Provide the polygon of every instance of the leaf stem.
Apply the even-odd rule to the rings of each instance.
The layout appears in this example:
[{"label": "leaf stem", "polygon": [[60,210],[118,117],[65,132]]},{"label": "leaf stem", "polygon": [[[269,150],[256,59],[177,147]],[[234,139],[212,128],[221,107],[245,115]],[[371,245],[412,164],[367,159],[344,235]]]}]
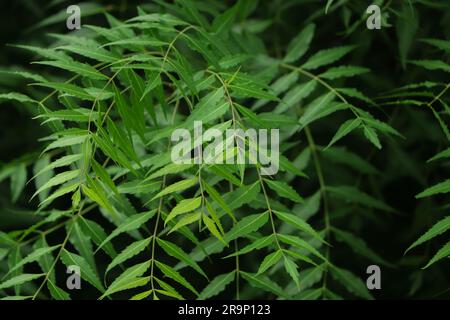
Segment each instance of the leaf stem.
[{"label": "leaf stem", "polygon": [[[317,148],[310,130],[308,126],[305,126],[305,134],[307,138],[308,143],[312,153],[316,173],[318,177],[320,188],[321,195],[323,200],[324,210],[324,214],[325,228],[324,230],[325,234],[325,238],[328,243],[330,242],[330,237],[329,235],[331,226],[330,222],[329,213],[329,206],[325,182],[320,162],[317,151]],[[327,283],[328,267],[328,263],[325,266],[324,274],[323,278],[322,289],[326,289]],[[328,262],[330,253],[329,246],[327,246],[326,249],[325,256]]]}]

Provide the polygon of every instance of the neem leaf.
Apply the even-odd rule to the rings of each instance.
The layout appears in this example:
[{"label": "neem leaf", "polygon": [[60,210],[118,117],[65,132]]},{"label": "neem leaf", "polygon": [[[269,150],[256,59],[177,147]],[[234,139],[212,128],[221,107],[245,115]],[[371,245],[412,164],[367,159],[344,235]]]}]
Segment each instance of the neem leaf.
[{"label": "neem leaf", "polygon": [[265,181],[270,188],[271,189],[277,193],[277,195],[291,200],[292,201],[296,202],[301,203],[303,202],[303,198],[290,186],[287,183],[273,180],[265,179]]},{"label": "neem leaf", "polygon": [[156,209],[150,211],[134,215],[130,217],[129,217],[122,222],[119,227],[118,227],[102,242],[97,249],[96,252],[115,237],[120,234],[124,232],[126,232],[138,229],[141,225],[153,217],[156,212]]},{"label": "neem leaf", "polygon": [[228,273],[220,275],[214,278],[203,290],[200,294],[198,298],[200,300],[205,300],[217,295],[225,289],[227,285],[231,283],[235,278],[235,271]]},{"label": "neem leaf", "polygon": [[171,211],[167,217],[165,221],[166,224],[171,220],[177,216],[181,214],[193,211],[198,208],[201,204],[202,200],[202,197],[196,197],[198,198],[185,199],[180,201]]},{"label": "neem leaf", "polygon": [[421,244],[445,232],[450,229],[450,216],[448,216],[435,224],[424,234],[411,245],[405,252],[405,253],[416,247]]}]

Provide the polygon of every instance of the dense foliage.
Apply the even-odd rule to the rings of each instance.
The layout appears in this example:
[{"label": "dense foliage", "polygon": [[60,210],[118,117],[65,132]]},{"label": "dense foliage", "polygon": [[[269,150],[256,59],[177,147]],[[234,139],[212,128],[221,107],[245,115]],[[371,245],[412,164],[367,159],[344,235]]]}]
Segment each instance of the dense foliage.
[{"label": "dense foliage", "polygon": [[[329,0],[154,1],[81,4],[82,29],[73,32],[65,28],[67,1],[50,1],[48,6],[38,7],[32,0],[10,3],[5,16],[17,11],[34,12],[15,24],[1,26],[12,33],[3,37],[10,46],[2,48],[0,77],[2,106],[2,165],[0,169],[0,297],[7,299],[200,299],[217,298],[246,299],[448,298],[450,241],[444,233],[450,228],[449,205],[449,143],[450,3],[430,0],[374,1],[382,9],[382,30],[366,29],[366,8],[372,1]],[[202,121],[206,129],[280,129],[280,169],[277,174],[265,175],[261,164],[175,164],[171,158],[173,130],[183,128],[192,132],[194,121]],[[367,290],[367,266],[379,265],[382,272],[382,290]],[[81,291],[66,288],[67,266],[80,266],[82,282]],[[249,137],[234,136],[234,152],[248,157]]]}]

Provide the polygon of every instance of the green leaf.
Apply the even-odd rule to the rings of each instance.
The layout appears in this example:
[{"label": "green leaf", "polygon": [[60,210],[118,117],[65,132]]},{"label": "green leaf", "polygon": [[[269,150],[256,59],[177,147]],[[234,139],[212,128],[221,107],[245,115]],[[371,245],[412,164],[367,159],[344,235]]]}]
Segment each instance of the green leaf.
[{"label": "green leaf", "polygon": [[155,290],[167,296],[175,298],[179,300],[184,300],[184,298],[171,286],[165,282],[157,278],[154,279],[158,282],[157,283],[166,291],[162,292],[161,290]]},{"label": "green leaf", "polygon": [[250,202],[255,199],[258,194],[260,190],[260,182],[255,182],[254,184],[241,187],[232,192],[225,195],[224,199],[228,205],[231,210],[239,208],[243,205]]},{"label": "green leaf", "polygon": [[193,178],[179,181],[171,185],[166,187],[156,195],[152,198],[152,200],[156,199],[171,193],[183,191],[197,184],[199,179],[195,177]]},{"label": "green leaf", "polygon": [[136,241],[127,246],[124,250],[117,255],[108,266],[106,270],[106,274],[107,273],[116,266],[124,262],[143,251],[149,245],[152,238],[150,236],[149,238],[141,240]]},{"label": "green leaf", "polygon": [[429,70],[439,70],[447,72],[450,72],[450,65],[440,60],[413,60],[408,62],[420,66]]},{"label": "green leaf", "polygon": [[199,211],[195,212],[192,212],[194,213],[184,215],[171,229],[169,233],[171,233],[189,224],[193,223],[197,221],[201,218],[201,212]]},{"label": "green leaf", "polygon": [[283,182],[266,179],[264,180],[270,188],[271,189],[277,193],[277,195],[291,200],[292,201],[299,203],[303,203],[303,198],[290,186],[287,183]]},{"label": "green leaf", "polygon": [[274,243],[274,234],[255,240],[243,248],[236,252],[225,257],[224,258],[234,257],[240,255],[245,254],[251,252],[255,250],[261,249],[270,245]]},{"label": "green leaf", "polygon": [[315,193],[310,196],[306,198],[303,204],[297,205],[293,208],[296,210],[296,215],[305,220],[306,221],[311,217],[317,213],[319,211],[321,200],[322,195],[320,190],[317,190]]},{"label": "green leaf", "polygon": [[307,269],[302,270],[299,274],[300,282],[300,291],[302,291],[311,287],[322,279],[323,271],[321,268],[317,268],[316,267]]},{"label": "green leaf", "polygon": [[79,186],[79,182],[67,185],[65,185],[63,186],[58,189],[43,201],[40,205],[41,206],[46,206],[50,204],[51,202],[57,198],[67,194],[68,193],[75,191]]},{"label": "green leaf", "polygon": [[177,164],[171,163],[166,166],[158,170],[150,175],[146,180],[150,180],[156,178],[166,175],[171,174],[175,174],[180,172],[185,171],[194,166],[192,165],[194,164]]},{"label": "green leaf", "polygon": [[335,0],[328,0],[325,8],[325,14],[327,14],[329,9],[330,9],[331,6],[334,1]]},{"label": "green leaf", "polygon": [[[96,270],[96,266],[91,242],[89,237],[85,235],[81,229],[80,225],[78,220],[71,223],[73,223],[72,231],[70,233],[69,241],[75,248],[78,252],[89,264],[93,270]],[[67,230],[71,229],[70,228],[70,224],[67,225]]]},{"label": "green leaf", "polygon": [[165,225],[166,224],[171,220],[177,216],[181,214],[193,211],[199,207],[201,205],[202,201],[202,197],[196,197],[198,198],[185,199],[180,201],[171,211],[167,217],[165,221]]},{"label": "green leaf", "polygon": [[69,146],[73,146],[84,143],[86,141],[87,135],[83,135],[85,136],[77,136],[71,137],[73,136],[62,137],[54,141],[47,146],[43,152],[44,153],[50,150],[57,149],[55,148],[60,148]]},{"label": "green leaf", "polygon": [[155,262],[156,266],[160,269],[162,273],[166,275],[168,277],[177,282],[188,289],[194,293],[198,296],[199,294],[191,284],[175,270],[171,267],[160,262],[156,261]]},{"label": "green leaf", "polygon": [[237,107],[238,111],[253,125],[257,126],[255,127],[266,128],[267,126],[267,124],[261,120],[259,119],[258,115],[249,109],[236,103],[235,102],[234,106]]},{"label": "green leaf", "polygon": [[42,48],[33,46],[23,45],[14,45],[15,47],[29,51],[39,55],[40,56],[49,59],[57,60],[62,61],[72,61],[71,57],[64,53],[58,51],[54,49],[56,48]]},{"label": "green leaf", "polygon": [[263,273],[278,262],[282,257],[283,256],[283,252],[282,250],[278,250],[276,251],[271,253],[265,257],[261,263],[257,272],[256,275],[257,276]]},{"label": "green leaf", "polygon": [[22,192],[25,186],[27,178],[27,172],[25,164],[22,163],[17,166],[14,170],[11,175],[11,189],[12,201],[15,203],[18,199]]},{"label": "green leaf", "polygon": [[3,74],[19,76],[25,79],[28,79],[33,80],[39,82],[46,82],[46,79],[40,75],[32,73],[26,71],[10,70],[12,71],[6,70],[0,70],[0,73]]},{"label": "green leaf", "polygon": [[287,244],[291,245],[300,249],[304,249],[325,261],[327,261],[327,259],[316,249],[310,244],[306,241],[296,236],[290,235],[281,234],[277,234],[277,238],[281,241]]},{"label": "green leaf", "polygon": [[390,212],[394,212],[394,209],[383,202],[351,186],[338,186],[334,187],[328,186],[327,190],[331,193],[346,201],[361,204],[365,206],[371,207],[382,210]]},{"label": "green leaf", "polygon": [[142,300],[146,298],[152,294],[154,290],[149,290],[142,292],[138,294],[137,294],[130,298],[130,300]]},{"label": "green leaf", "polygon": [[91,165],[98,179],[99,177],[101,181],[108,186],[107,187],[117,195],[119,194],[117,187],[116,187],[114,182],[109,175],[105,168],[96,161],[92,159],[91,164]]},{"label": "green leaf", "polygon": [[323,73],[318,76],[321,77],[321,78],[331,80],[339,78],[347,77],[351,77],[369,72],[371,70],[366,68],[354,66],[340,66],[338,67],[334,67],[329,69]]},{"label": "green leaf", "polygon": [[352,131],[357,128],[361,125],[361,121],[359,117],[354,119],[348,120],[342,124],[330,142],[326,148],[327,149],[328,148],[347,135]]},{"label": "green leaf", "polygon": [[55,285],[49,278],[47,281],[47,286],[52,297],[56,300],[71,300],[69,294],[60,288]]},{"label": "green leaf", "polygon": [[282,100],[279,104],[275,109],[275,112],[280,114],[293,107],[297,105],[304,99],[308,97],[315,89],[317,85],[317,81],[312,80],[311,81],[297,85],[288,91],[284,96]]},{"label": "green leaf", "polygon": [[31,281],[41,277],[45,275],[46,274],[29,274],[25,273],[14,277],[0,284],[0,289],[2,289],[9,288],[13,286],[17,286],[23,284],[23,283]]},{"label": "green leaf", "polygon": [[145,194],[149,193],[150,190],[159,190],[157,189],[161,187],[161,182],[157,181],[149,182],[144,182],[140,180],[135,180],[137,181],[126,182],[122,184],[117,187],[119,193],[124,194],[131,194],[136,195]]},{"label": "green leaf", "polygon": [[189,128],[193,125],[194,121],[202,121],[207,124],[208,122],[218,118],[225,113],[229,106],[227,104],[219,103],[224,96],[224,91],[222,87],[210,93],[201,99],[199,103],[194,107],[194,111],[192,113],[187,119],[184,126]]},{"label": "green leaf", "polygon": [[285,256],[284,259],[284,265],[287,272],[289,274],[296,284],[299,289],[300,286],[300,282],[298,268],[296,263],[289,258]]},{"label": "green leaf", "polygon": [[24,265],[28,263],[34,262],[36,261],[43,256],[54,251],[55,250],[60,247],[60,245],[56,245],[56,246],[40,248],[34,251],[27,256],[19,262],[11,269],[10,269],[6,275],[6,276],[10,274]]},{"label": "green leaf", "polygon": [[80,171],[81,170],[78,169],[74,170],[68,171],[58,174],[45,183],[42,187],[37,190],[32,197],[33,198],[44,190],[48,189],[55,186],[60,185],[64,183],[79,177],[80,175]]},{"label": "green leaf", "polygon": [[289,250],[285,249],[283,249],[283,251],[291,256],[295,259],[297,260],[304,261],[310,264],[318,267],[318,265],[311,259],[307,256],[296,251]]},{"label": "green leaf", "polygon": [[449,53],[450,51],[450,41],[446,40],[438,39],[421,39],[420,41],[434,46]]},{"label": "green leaf", "polygon": [[293,119],[293,118],[283,114],[276,114],[272,112],[263,112],[265,113],[260,113],[258,116],[260,120],[264,122],[266,124],[267,128],[272,128],[277,129],[275,128],[293,127],[297,125],[296,119]]},{"label": "green leaf", "polygon": [[445,232],[450,229],[450,216],[448,216],[435,224],[426,232],[409,247],[405,252],[405,253],[416,247],[421,244]]},{"label": "green leaf", "polygon": [[[95,244],[100,245],[107,237],[106,233],[102,226],[95,222],[87,219],[83,217],[80,217],[79,222],[80,226],[83,231],[83,233],[87,235]],[[102,248],[110,257],[114,258],[117,254],[113,247],[111,243],[106,243]]]},{"label": "green leaf", "polygon": [[238,13],[240,3],[238,1],[235,5],[228,9],[220,15],[219,15],[215,18],[212,26],[212,30],[214,33],[221,34],[225,33],[225,32],[230,30],[233,25],[233,22],[236,20]]},{"label": "green leaf", "polygon": [[[299,76],[298,71],[294,70],[289,73],[287,73],[276,79],[270,86],[270,87],[274,93],[274,94],[278,95],[288,90],[294,84],[298,81]],[[263,102],[265,103],[260,105],[262,106],[267,102],[269,101],[265,101]],[[259,104],[258,107],[260,107]]]},{"label": "green leaf", "polygon": [[256,288],[261,289],[265,291],[270,292],[280,297],[286,297],[286,296],[283,290],[279,285],[272,281],[268,278],[263,276],[256,276],[256,275],[241,271],[240,273],[245,280],[251,285]]},{"label": "green leaf", "polygon": [[231,171],[232,170],[227,169],[226,167],[219,164],[220,165],[213,165],[208,167],[208,170],[212,171],[214,174],[225,179],[230,182],[236,186],[240,187],[241,183],[239,179],[235,177]]},{"label": "green leaf", "polygon": [[236,55],[224,56],[219,62],[220,67],[224,69],[228,69],[237,65],[240,65],[251,58],[251,56],[247,54],[234,54]]},{"label": "green leaf", "polygon": [[123,232],[127,232],[135,230],[139,228],[143,224],[153,217],[156,212],[156,209],[150,211],[134,215],[125,219],[121,224],[121,225],[114,230],[99,246],[96,251],[96,252],[115,237]]},{"label": "green leaf", "polygon": [[405,68],[407,59],[410,52],[413,46],[414,40],[416,34],[419,29],[420,23],[418,14],[414,12],[413,6],[408,4],[404,2],[399,9],[398,14],[398,18],[395,25],[398,42],[398,46],[401,63],[403,68]]},{"label": "green leaf", "polygon": [[22,103],[26,103],[28,102],[33,103],[37,102],[35,100],[25,95],[20,93],[11,92],[9,93],[4,93],[0,94],[0,100],[14,100]]},{"label": "green leaf", "polygon": [[9,250],[4,248],[0,248],[0,261],[4,261],[2,260],[8,255],[9,251]]},{"label": "green leaf", "polygon": [[101,292],[104,292],[104,288],[95,272],[84,258],[80,256],[70,252],[65,249],[63,249],[60,256],[63,263],[68,267],[74,265],[78,266],[80,269],[80,276]]},{"label": "green leaf", "polygon": [[342,284],[344,288],[345,288],[350,292],[356,295],[365,299],[371,300],[374,298],[368,290],[365,283],[362,282],[362,280],[349,271],[344,269],[339,268],[333,265],[330,269],[332,276]]},{"label": "green leaf", "polygon": [[174,293],[169,291],[157,289],[155,289],[155,292],[157,292],[166,296],[178,299],[179,300],[185,300],[182,297],[177,294]]},{"label": "green leaf", "polygon": [[226,242],[224,241],[222,236],[216,225],[212,219],[211,219],[206,215],[202,215],[203,221],[205,224],[205,225],[207,228],[211,233],[213,235],[217,238],[223,243],[226,244]]},{"label": "green leaf", "polygon": [[[318,300],[322,295],[323,297],[323,289],[321,288],[317,288],[319,289],[308,289],[303,291],[299,294],[295,296],[296,299],[301,300]],[[334,0],[330,0],[328,1],[332,1]]]},{"label": "green leaf", "polygon": [[278,218],[284,221],[302,231],[316,238],[325,243],[326,243],[320,235],[306,222],[302,219],[292,214],[282,212],[278,211],[274,211],[274,212]]},{"label": "green leaf", "polygon": [[31,299],[34,297],[32,296],[6,296],[8,297],[0,298],[0,300],[7,301],[20,301],[24,300]]},{"label": "green leaf", "polygon": [[340,163],[347,165],[352,168],[357,172],[376,175],[380,173],[375,167],[366,160],[354,153],[348,150],[344,147],[332,147],[324,149],[323,155],[331,161],[333,162]]},{"label": "green leaf", "polygon": [[141,277],[147,270],[150,266],[150,260],[142,263],[135,265],[127,269],[119,276],[113,282],[99,299],[103,299],[105,297],[114,293],[146,285],[150,281],[150,277]]},{"label": "green leaf", "polygon": [[184,251],[174,244],[168,241],[165,241],[159,238],[156,239],[156,240],[159,246],[169,255],[185,263],[193,268],[193,269],[206,278],[208,278],[207,276],[196,262],[189,257],[189,255],[184,252]]},{"label": "green leaf", "polygon": [[235,277],[235,271],[228,273],[220,275],[214,278],[203,290],[200,294],[198,298],[200,300],[205,300],[215,296],[224,290],[230,283],[234,281]]},{"label": "green leaf", "polygon": [[358,99],[371,105],[376,105],[376,103],[371,99],[365,95],[361,92],[354,88],[337,88],[336,91],[337,91],[345,96],[347,96],[353,98]]},{"label": "green leaf", "polygon": [[367,139],[380,150],[382,149],[382,146],[379,139],[377,134],[375,130],[370,127],[366,126],[364,126],[364,134]]},{"label": "green leaf", "polygon": [[267,99],[265,100],[275,101],[279,99],[269,91],[265,89],[259,87],[251,86],[247,84],[241,83],[238,84],[236,83],[228,85],[233,91],[235,93],[240,96],[245,97],[247,97],[259,99]]},{"label": "green leaf", "polygon": [[58,110],[39,115],[35,119],[44,118],[48,119],[41,124],[44,124],[52,121],[61,120],[77,122],[83,122],[96,121],[104,113],[97,112],[93,113],[90,109],[84,108],[77,108],[70,110]]},{"label": "green leaf", "polygon": [[283,60],[286,63],[291,63],[296,61],[302,57],[306,53],[313,38],[315,30],[315,24],[309,24],[294,38],[290,42],[287,49],[287,53]]},{"label": "green leaf", "polygon": [[96,97],[94,97],[87,92],[82,88],[78,86],[68,83],[61,83],[48,82],[44,83],[38,83],[33,85],[40,86],[50,88],[61,92],[66,94],[67,95],[75,97],[83,100],[94,101]]},{"label": "green leaf", "polygon": [[108,79],[108,77],[95,69],[95,68],[87,64],[82,63],[74,61],[40,61],[34,63],[38,64],[47,65],[73,72],[83,77],[87,77],[91,79],[98,80],[103,80]]},{"label": "green leaf", "polygon": [[67,45],[58,47],[59,50],[63,50],[71,52],[88,58],[96,60],[101,62],[110,63],[118,60],[120,57],[101,47],[94,41],[90,39],[84,39],[75,45]]},{"label": "green leaf", "polygon": [[243,218],[236,223],[231,229],[231,230],[226,233],[224,240],[228,243],[233,240],[246,235],[252,232],[256,231],[267,223],[269,217],[268,212],[263,212],[265,213],[249,215]]},{"label": "green leaf", "polygon": [[307,70],[313,70],[325,65],[327,65],[337,61],[350,52],[356,48],[353,46],[341,46],[343,47],[338,47],[330,49],[321,50],[309,58],[301,67]]},{"label": "green leaf", "polygon": [[209,30],[210,28],[208,20],[202,15],[197,7],[199,4],[190,0],[186,0],[181,3],[185,13],[186,13],[191,21],[200,26],[204,29]]},{"label": "green leaf", "polygon": [[447,242],[433,257],[427,264],[423,269],[425,269],[427,268],[438,261],[442,259],[450,256],[450,242]]},{"label": "green leaf", "polygon": [[308,178],[308,176],[298,168],[285,157],[286,156],[280,155],[279,157],[280,169],[284,171],[289,172],[296,175],[300,177]]},{"label": "green leaf", "polygon": [[214,188],[215,187],[210,186],[206,181],[202,180],[202,185],[205,189],[206,191],[217,204],[234,220],[232,221],[236,221],[236,219],[233,213],[225,201],[222,197]]},{"label": "green leaf", "polygon": [[352,233],[337,229],[337,228],[333,227],[332,230],[336,237],[338,241],[345,242],[355,253],[365,257],[374,262],[378,264],[385,265],[393,268],[393,265],[385,260],[368,247],[366,243],[363,239],[359,238],[352,234]]},{"label": "green leaf", "polygon": [[[16,245],[10,249],[10,253],[8,257],[8,266],[10,269],[14,267],[14,265],[18,263],[22,258],[21,247],[17,245]],[[14,285],[14,291],[16,295],[20,295],[21,291],[21,289],[20,285],[16,285],[15,287]],[[14,272],[13,272],[11,276],[14,277],[23,273],[23,268],[18,268],[20,269]]]},{"label": "green leaf", "polygon": [[448,179],[433,186],[427,189],[415,196],[417,199],[431,196],[436,194],[443,193],[448,193],[450,190],[450,179]]},{"label": "green leaf", "polygon": [[111,204],[108,200],[106,195],[104,191],[100,186],[97,180],[92,180],[90,184],[94,184],[92,189],[86,186],[87,185],[82,185],[82,189],[84,194],[90,199],[95,202],[100,206],[107,209],[113,216],[113,218],[117,218],[114,210]]},{"label": "green leaf", "polygon": [[350,106],[345,103],[341,103],[331,102],[334,98],[334,94],[329,92],[329,93],[319,97],[310,103],[306,108],[305,112],[299,120],[300,127],[303,128],[309,124],[319,119],[329,115],[337,111],[346,109]]},{"label": "green leaf", "polygon": [[153,39],[143,36],[137,36],[131,38],[118,40],[106,43],[106,44],[102,46],[134,46],[132,47],[141,46],[161,47],[167,44],[166,43],[166,42],[155,39]]},{"label": "green leaf", "polygon": [[441,152],[440,152],[428,160],[427,162],[429,162],[444,158],[450,158],[450,148],[449,148],[445,150]]},{"label": "green leaf", "polygon": [[[50,157],[47,155],[36,161],[33,167],[33,171],[34,177],[31,179],[35,179],[35,185],[37,190],[41,187],[49,180],[54,176],[54,171],[51,169],[45,169],[47,168],[51,165],[50,162]],[[49,190],[47,190],[39,194],[39,198],[40,202],[42,202],[47,198],[49,194]],[[45,174],[38,175],[38,173],[43,171]]]}]

